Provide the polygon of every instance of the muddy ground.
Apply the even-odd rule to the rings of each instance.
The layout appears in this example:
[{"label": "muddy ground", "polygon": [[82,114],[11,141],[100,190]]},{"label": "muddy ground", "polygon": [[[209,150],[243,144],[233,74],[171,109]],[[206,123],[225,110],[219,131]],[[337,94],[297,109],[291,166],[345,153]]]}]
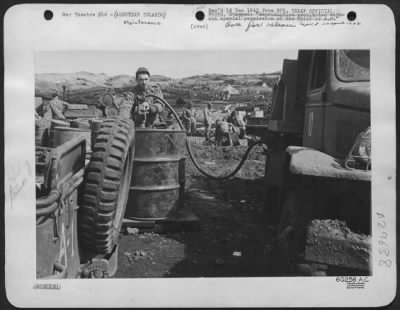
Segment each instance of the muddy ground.
[{"label": "muddy ground", "polygon": [[[186,177],[185,205],[193,211],[200,220],[201,230],[197,232],[188,232],[157,234],[150,232],[139,232],[135,229],[120,234],[118,270],[115,277],[120,278],[196,277],[248,277],[284,275],[272,250],[272,240],[275,235],[275,227],[268,224],[268,219],[264,210],[264,182],[265,156],[263,148],[259,146],[252,151],[248,160],[235,178],[223,181],[212,180],[200,174],[187,158]],[[233,147],[217,147],[204,144],[199,139],[191,142],[192,148],[200,164],[210,172],[216,175],[224,174],[232,170],[239,162],[247,147],[243,146]]]}]

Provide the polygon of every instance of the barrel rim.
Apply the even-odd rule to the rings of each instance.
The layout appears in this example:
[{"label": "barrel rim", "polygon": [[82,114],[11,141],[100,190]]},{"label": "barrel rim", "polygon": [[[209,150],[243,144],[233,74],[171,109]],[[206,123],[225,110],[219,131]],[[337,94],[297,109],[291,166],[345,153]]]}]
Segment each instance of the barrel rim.
[{"label": "barrel rim", "polygon": [[91,132],[91,130],[90,129],[86,129],[70,127],[54,127],[54,130],[68,131],[85,132]]},{"label": "barrel rim", "polygon": [[163,217],[148,217],[148,218],[132,216],[127,216],[126,219],[136,221],[151,222],[167,220],[168,218],[167,216]]},{"label": "barrel rim", "polygon": [[179,162],[181,159],[181,157],[173,156],[169,157],[152,157],[146,158],[142,157],[136,158],[135,157],[134,162],[153,163],[162,162]]},{"label": "barrel rim", "polygon": [[146,192],[150,191],[154,192],[161,191],[177,190],[180,189],[180,184],[176,184],[172,185],[162,185],[144,186],[130,186],[130,190],[133,191],[139,191]]},{"label": "barrel rim", "polygon": [[51,121],[50,119],[51,123],[56,123],[54,124],[58,123],[62,123],[69,124],[69,122],[65,120],[55,119],[51,119]]},{"label": "barrel rim", "polygon": [[148,128],[136,128],[135,131],[138,132],[152,132],[175,133],[185,133],[186,135],[186,131],[181,129],[166,129]]}]

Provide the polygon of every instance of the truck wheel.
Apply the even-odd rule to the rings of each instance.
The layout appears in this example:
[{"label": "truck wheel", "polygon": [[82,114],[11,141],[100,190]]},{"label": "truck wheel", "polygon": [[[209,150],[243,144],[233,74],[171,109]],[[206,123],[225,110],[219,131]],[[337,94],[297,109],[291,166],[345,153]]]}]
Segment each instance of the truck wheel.
[{"label": "truck wheel", "polygon": [[134,148],[134,126],[133,121],[117,117],[104,120],[102,124],[95,141],[91,158],[86,170],[79,212],[78,224],[80,245],[85,253],[97,255],[106,255],[112,252],[115,245],[117,244],[119,232],[121,227],[128,197],[133,164]]},{"label": "truck wheel", "polygon": [[283,206],[278,229],[278,234],[277,238],[280,260],[285,264],[291,265],[297,261],[299,257],[298,256],[303,254],[305,244],[307,224],[312,219],[312,201],[310,192],[306,190],[296,190],[287,193]]}]

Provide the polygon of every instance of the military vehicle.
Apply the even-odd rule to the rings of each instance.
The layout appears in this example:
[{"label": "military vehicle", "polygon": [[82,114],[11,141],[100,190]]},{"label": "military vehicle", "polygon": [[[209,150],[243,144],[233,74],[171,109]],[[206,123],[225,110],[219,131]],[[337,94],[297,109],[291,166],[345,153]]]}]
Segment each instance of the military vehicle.
[{"label": "military vehicle", "polygon": [[369,73],[369,50],[299,50],[297,60],[284,60],[280,78],[274,88],[271,113],[262,117],[249,117],[247,125],[248,134],[260,137],[268,147],[265,176],[266,190],[265,206],[271,217],[279,225],[277,241],[283,261],[292,272],[303,268],[303,274],[370,274],[371,194],[370,90]]},{"label": "military vehicle", "polygon": [[134,146],[134,125],[132,121],[118,117],[112,117],[102,120],[91,120],[91,131],[79,128],[62,127],[46,128],[55,132],[49,133],[53,141],[47,145],[36,145],[36,267],[37,279],[72,278],[99,278],[110,277],[116,272],[118,237],[128,197],[133,162]]}]

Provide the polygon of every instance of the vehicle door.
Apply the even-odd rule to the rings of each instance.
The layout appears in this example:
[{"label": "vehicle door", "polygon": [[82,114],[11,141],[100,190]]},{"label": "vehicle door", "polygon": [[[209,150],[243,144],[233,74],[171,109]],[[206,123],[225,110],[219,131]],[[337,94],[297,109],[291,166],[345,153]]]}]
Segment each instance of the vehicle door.
[{"label": "vehicle door", "polygon": [[313,148],[318,150],[322,150],[323,146],[324,118],[326,98],[327,53],[327,50],[318,50],[313,52],[311,64],[309,68],[310,72],[308,77],[306,101],[305,104],[305,117],[303,133],[303,145],[307,147]]}]

